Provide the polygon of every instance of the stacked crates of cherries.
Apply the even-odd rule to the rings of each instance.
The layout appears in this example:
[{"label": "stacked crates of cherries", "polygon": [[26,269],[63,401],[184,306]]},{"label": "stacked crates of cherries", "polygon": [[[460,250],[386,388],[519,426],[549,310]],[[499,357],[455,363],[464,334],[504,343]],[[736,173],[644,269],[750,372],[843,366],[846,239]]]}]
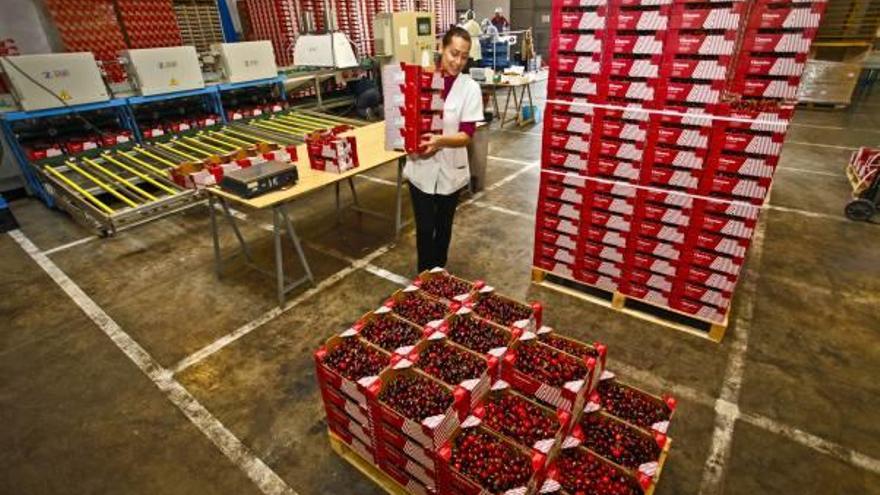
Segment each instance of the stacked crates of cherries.
[{"label": "stacked crates of cherries", "polygon": [[385,146],[387,150],[403,150],[409,153],[417,153],[424,148],[421,143],[424,134],[442,134],[444,97],[443,99],[444,80],[440,72],[427,69],[417,65],[400,63],[400,65],[388,64],[383,68],[382,77],[386,133]]},{"label": "stacked crates of cherries", "polygon": [[543,325],[541,304],[528,304],[505,297],[483,282],[463,280],[439,268],[420,274],[410,286],[393,294],[377,309],[363,316],[350,328],[328,340],[315,354],[317,374],[331,434],[412,494],[510,494],[551,493],[643,494],[652,492],[669,448],[666,432],[676,405],[674,398],[655,396],[619,382],[605,367],[606,347],[599,343],[588,344],[562,335]]}]

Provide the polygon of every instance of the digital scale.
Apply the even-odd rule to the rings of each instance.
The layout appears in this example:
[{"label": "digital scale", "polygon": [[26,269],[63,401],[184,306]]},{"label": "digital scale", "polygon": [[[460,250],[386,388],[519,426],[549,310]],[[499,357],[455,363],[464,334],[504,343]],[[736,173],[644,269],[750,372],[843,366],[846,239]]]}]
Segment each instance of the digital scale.
[{"label": "digital scale", "polygon": [[298,171],[294,163],[286,163],[272,160],[245,168],[225,173],[220,184],[221,188],[231,193],[244,198],[250,198],[295,185],[298,181]]}]

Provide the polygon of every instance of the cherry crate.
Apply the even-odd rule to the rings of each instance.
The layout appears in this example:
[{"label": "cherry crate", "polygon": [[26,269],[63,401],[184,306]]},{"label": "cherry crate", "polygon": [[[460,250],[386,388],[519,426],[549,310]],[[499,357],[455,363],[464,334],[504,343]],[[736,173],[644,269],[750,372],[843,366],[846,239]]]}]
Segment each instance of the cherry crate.
[{"label": "cherry crate", "polygon": [[732,298],[761,207],[770,188],[793,109],[799,79],[826,2],[822,1],[733,0],[725,2],[681,0],[556,0],[553,4],[550,68],[534,246],[534,279],[540,283],[549,273],[554,286],[644,318],[718,341],[723,337]]},{"label": "cherry crate", "polygon": [[382,80],[385,109],[386,134],[385,143],[386,148],[392,150],[404,150],[408,153],[417,153],[421,148],[422,135],[429,133],[438,134],[442,133],[444,99],[441,95],[445,84],[441,75],[438,71],[427,70],[421,66],[401,63],[400,65],[388,64],[383,68]]},{"label": "cherry crate", "polygon": [[[522,323],[505,326],[482,318],[472,303],[475,295],[496,296],[484,282],[465,280],[439,268],[421,273],[408,288],[391,295],[382,306],[366,314],[342,333],[330,337],[315,354],[316,373],[327,418],[331,447],[392,494],[563,493],[566,449],[590,447],[597,463],[633,481],[638,494],[650,493],[659,477],[670,444],[665,434],[676,403],[672,398],[654,396],[619,382],[605,367],[607,348],[602,343],[585,343],[541,325],[535,332]],[[530,361],[530,370],[517,369],[535,346],[547,360]],[[505,298],[532,313],[536,306]],[[564,362],[575,372],[571,377],[556,364]]]}]

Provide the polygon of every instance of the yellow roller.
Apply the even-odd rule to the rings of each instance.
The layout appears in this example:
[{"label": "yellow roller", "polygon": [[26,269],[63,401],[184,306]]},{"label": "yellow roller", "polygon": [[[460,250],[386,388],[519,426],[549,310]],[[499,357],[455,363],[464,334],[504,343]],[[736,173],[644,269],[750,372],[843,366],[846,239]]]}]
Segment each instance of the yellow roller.
[{"label": "yellow roller", "polygon": [[[121,156],[123,156],[139,166],[144,168],[148,170],[164,180],[167,181],[167,172],[157,168],[135,157],[124,154]],[[117,164],[120,162],[111,156],[107,155],[101,155],[106,159],[112,163]]]},{"label": "yellow roller", "polygon": [[118,192],[93,175],[80,168],[72,160],[64,163],[66,165],[81,175],[87,178],[109,193],[122,201],[132,207],[137,207],[138,204]]},{"label": "yellow roller", "polygon": [[297,115],[290,115],[286,116],[279,116],[279,118],[287,121],[296,123],[300,125],[309,126],[319,128],[327,128],[332,127],[336,124],[328,122],[320,122],[308,119],[304,119]]},{"label": "yellow roller", "polygon": [[[240,147],[229,144],[217,139],[212,138],[206,134],[198,134],[199,138],[203,145],[208,146],[219,151],[226,153],[237,151]],[[201,140],[217,143],[215,144],[226,147],[232,149],[224,150],[216,146],[212,146],[205,143]]]},{"label": "yellow roller", "polygon": [[198,163],[200,159],[182,152],[164,143],[155,143],[159,146],[175,154],[182,156],[187,159]]},{"label": "yellow roller", "polygon": [[258,126],[262,128],[276,131],[281,132],[288,134],[294,134],[298,132],[302,133],[302,131],[295,130],[291,128],[287,128],[277,124],[272,124],[268,122],[252,122],[252,124]]},{"label": "yellow roller", "polygon": [[250,139],[256,140],[258,143],[277,144],[279,143],[262,138],[238,131],[230,129],[226,129],[225,131],[235,135],[244,137]]},{"label": "yellow roller", "polygon": [[273,119],[268,122],[270,122],[294,130],[298,132],[308,133],[323,129],[324,128],[311,127],[279,119]]},{"label": "yellow roller", "polygon": [[181,141],[182,140],[175,140],[170,142],[174,143],[175,145],[179,145],[194,152],[201,154],[208,158],[211,158],[215,156],[213,153],[209,153],[196,147]]},{"label": "yellow roller", "polygon": [[239,145],[251,146],[255,143],[253,143],[229,136],[226,135],[221,132],[211,132],[211,136],[219,140],[226,140],[232,143],[239,143]]},{"label": "yellow roller", "polygon": [[[140,147],[136,147],[135,150],[140,153],[162,163],[174,168],[178,166],[178,164],[159,156],[152,153]],[[128,152],[122,152],[122,154],[134,161],[157,171],[164,175],[165,172],[154,168],[148,164],[133,156]]]},{"label": "yellow roller", "polygon": [[[154,201],[158,199],[158,198],[140,188],[126,179],[107,169],[95,161],[88,158],[83,158],[83,161],[96,168],[112,178],[122,183],[145,198]],[[106,160],[108,157],[105,157]]]},{"label": "yellow roller", "polygon": [[300,113],[295,113],[289,116],[291,117],[306,120],[313,122],[317,124],[333,126],[342,124],[343,123],[332,119],[328,119]]},{"label": "yellow roller", "polygon": [[150,183],[159,188],[173,195],[178,193],[178,191],[165,185],[142,173],[117,160],[107,157],[109,161]]},{"label": "yellow roller", "polygon": [[284,122],[290,125],[294,125],[305,128],[313,129],[316,130],[329,128],[325,125],[321,125],[314,123],[306,121],[302,121],[298,119],[284,116],[278,116],[277,120]]},{"label": "yellow roller", "polygon": [[68,178],[50,166],[46,166],[43,168],[73,189],[88,199],[97,206],[108,213],[112,214],[116,211],[102,202],[90,193]]}]

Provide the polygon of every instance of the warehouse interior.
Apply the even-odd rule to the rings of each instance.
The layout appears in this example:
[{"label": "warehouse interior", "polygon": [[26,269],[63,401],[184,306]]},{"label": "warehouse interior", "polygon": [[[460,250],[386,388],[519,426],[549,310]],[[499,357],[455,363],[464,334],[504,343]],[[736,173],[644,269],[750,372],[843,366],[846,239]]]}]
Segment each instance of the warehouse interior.
[{"label": "warehouse interior", "polygon": [[[501,1],[133,0],[14,0],[15,21],[0,20],[0,60],[4,62],[0,90],[3,155],[0,176],[0,265],[6,274],[0,293],[0,461],[0,492],[12,494],[287,494],[518,493],[675,495],[816,494],[880,494],[880,348],[878,227],[871,215],[880,200],[880,95],[876,88],[880,3],[872,0],[687,2],[592,0]],[[788,99],[739,94],[746,109],[710,118],[714,135],[773,135],[780,151],[759,195],[684,189],[584,170],[577,180],[740,207],[756,215],[748,234],[717,233],[741,243],[727,306],[705,303],[717,313],[694,312],[635,293],[625,274],[634,250],[625,250],[614,290],[602,284],[607,272],[563,259],[561,245],[549,246],[546,235],[552,204],[575,204],[582,222],[600,206],[588,206],[589,186],[577,188],[578,199],[548,197],[555,121],[601,110],[633,112],[634,104],[595,100],[571,106],[560,81],[565,48],[554,51],[568,14],[614,16],[630,8],[676,18],[677,9],[731,9],[746,40],[766,32],[742,27],[766,7],[820,12],[803,31],[813,37],[798,58],[798,74],[782,77],[798,92]],[[385,132],[395,124],[389,77],[429,76],[422,54],[444,49],[440,38],[449,25],[483,20],[481,63],[472,59],[469,75],[482,78],[486,118],[469,137],[470,180],[459,196],[446,270],[419,273],[415,219],[402,164],[418,154],[403,137],[416,123],[400,120],[399,146]],[[454,339],[445,327],[416,322],[418,354],[438,340],[478,357],[487,369],[486,389],[468,389],[465,412],[444,412],[455,428],[432,446],[425,417],[389,427],[387,383],[414,370],[457,394],[464,391],[429,369],[423,356],[373,343],[357,325],[390,312],[403,318],[402,300],[412,291],[443,306],[445,323],[462,316],[485,320],[515,337],[495,360]],[[93,53],[106,100],[73,106],[54,95],[43,108],[28,109],[11,74],[32,54]],[[540,345],[580,365],[581,359],[544,338],[544,330],[599,353],[586,368],[603,370],[576,388],[549,386],[540,371],[519,371],[526,347]],[[474,428],[529,464],[528,484],[489,489],[484,473],[469,473],[461,440]],[[502,393],[527,398],[561,426],[546,452],[492,422],[491,400]],[[202,87],[148,92],[149,73],[137,71],[136,51],[175,49],[194,45],[192,53],[162,52],[161,57],[197,61]],[[613,381],[665,407],[669,429],[627,418],[597,392]],[[350,339],[390,359],[376,382],[363,382],[326,363]],[[584,433],[598,415],[651,445],[660,456],[647,468],[617,452],[635,447],[622,441],[603,454],[602,432]],[[259,168],[266,154],[270,163],[287,162],[299,175],[249,198],[226,179]],[[266,48],[274,65],[271,77],[234,82],[231,51],[214,47],[255,41],[245,59]],[[530,327],[498,324],[479,308],[486,294],[499,294],[531,313]],[[382,38],[380,14],[396,29],[424,15],[433,22],[420,52],[401,51],[399,35]],[[118,47],[89,46],[75,8],[93,16],[92,32],[120,24]],[[460,277],[472,288],[467,298],[433,297],[426,284],[434,277]],[[304,54],[288,44],[309,37],[332,53],[329,65],[297,66]],[[704,108],[698,104],[649,107],[645,120],[687,117]],[[582,451],[608,471],[576,471],[572,451]],[[593,112],[595,150],[610,139]],[[707,163],[729,155],[756,159],[758,152],[715,154],[709,143]],[[312,154],[317,139],[335,145],[333,156]],[[632,33],[600,30],[609,44]],[[731,69],[722,94],[733,94],[736,70]],[[356,148],[353,163],[343,164],[344,146]],[[76,171],[98,183],[93,187],[72,180]],[[577,244],[610,246],[577,233]],[[709,231],[694,218],[687,233]],[[346,33],[342,53],[332,33]],[[682,241],[680,250],[710,251]],[[516,410],[504,417],[522,421],[526,413]],[[350,50],[356,65],[338,64]],[[638,110],[617,120],[636,123]],[[253,150],[238,156],[229,143]],[[634,226],[648,216],[624,216]],[[507,23],[492,32],[497,14]],[[114,144],[88,142],[110,136]]]}]

